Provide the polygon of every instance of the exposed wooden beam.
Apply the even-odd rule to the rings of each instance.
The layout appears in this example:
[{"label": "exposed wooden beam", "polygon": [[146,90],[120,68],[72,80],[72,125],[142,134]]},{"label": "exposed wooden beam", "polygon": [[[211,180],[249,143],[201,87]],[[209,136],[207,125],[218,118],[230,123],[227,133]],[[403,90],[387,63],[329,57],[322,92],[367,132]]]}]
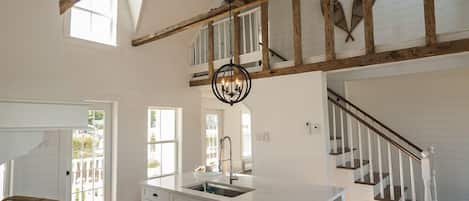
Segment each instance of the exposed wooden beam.
[{"label": "exposed wooden beam", "polygon": [[61,0],[59,1],[60,15],[61,15],[65,13],[66,11],[72,7],[73,7],[74,4],[80,1],[81,0]]},{"label": "exposed wooden beam", "polygon": [[261,43],[262,49],[262,70],[265,71],[269,71],[270,69],[270,63],[269,42],[269,35],[268,31],[269,21],[269,7],[268,2],[261,4],[261,25],[262,45]]},{"label": "exposed wooden beam", "polygon": [[294,59],[295,65],[300,65],[303,63],[302,44],[302,38],[301,17],[301,1],[299,0],[292,0],[292,4],[293,22],[293,31]]},{"label": "exposed wooden beam", "polygon": [[[469,51],[469,39],[462,39],[453,41],[436,43],[432,46],[416,47],[390,51],[348,58],[309,64],[295,66],[276,69],[272,69],[269,73],[264,71],[251,73],[251,77],[255,79],[278,76],[308,72],[315,71],[329,71],[373,65],[397,62],[436,56],[467,52]],[[190,86],[198,86],[210,84],[210,80],[204,79],[206,80],[195,80],[190,82]]]},{"label": "exposed wooden beam", "polygon": [[333,60],[336,58],[335,49],[335,44],[334,23],[334,12],[332,2],[334,1],[330,0],[324,0],[320,2],[324,3],[323,4],[324,17],[325,33],[325,40],[326,60],[328,61]]},{"label": "exposed wooden beam", "polygon": [[207,52],[208,56],[208,73],[210,79],[213,75],[214,71],[214,31],[213,22],[209,22],[208,25],[208,48]]},{"label": "exposed wooden beam", "polygon": [[[224,5],[220,7],[213,9],[206,13],[202,14],[196,16],[173,25],[151,34],[141,37],[132,40],[132,46],[138,46],[157,40],[164,38],[183,31],[204,24],[209,22],[207,21],[215,21],[227,17],[229,14],[229,5]],[[233,6],[232,12],[234,13],[243,11],[252,8],[256,7],[263,3],[268,0],[257,0],[247,1],[250,3],[244,3],[244,1],[240,1],[238,0]]]},{"label": "exposed wooden beam", "polygon": [[426,40],[426,44],[428,45],[432,45],[436,43],[437,41],[436,29],[435,10],[435,4],[434,0],[424,0],[424,10],[425,20]]},{"label": "exposed wooden beam", "polygon": [[366,52],[367,54],[371,54],[375,53],[374,29],[373,14],[373,0],[362,0],[363,13],[364,23],[364,28],[365,42]]},{"label": "exposed wooden beam", "polygon": [[235,44],[232,44],[233,52],[233,59],[235,64],[240,64],[241,46],[241,26],[240,21],[239,12],[238,12],[234,14],[233,24],[234,28],[233,35],[234,33],[233,39],[233,43]]}]

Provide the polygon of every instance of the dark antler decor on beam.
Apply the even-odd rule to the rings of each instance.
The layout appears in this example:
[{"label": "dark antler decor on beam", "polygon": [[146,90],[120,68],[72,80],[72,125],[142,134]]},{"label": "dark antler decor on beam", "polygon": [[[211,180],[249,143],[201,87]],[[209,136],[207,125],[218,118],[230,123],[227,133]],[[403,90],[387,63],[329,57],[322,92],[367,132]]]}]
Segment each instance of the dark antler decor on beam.
[{"label": "dark antler decor on beam", "polygon": [[[353,33],[353,32],[363,19],[363,4],[362,0],[354,0],[353,2],[352,15],[351,22],[351,26],[349,32],[350,33],[348,37],[346,38],[346,42],[347,42],[351,39],[353,42],[354,40],[354,39],[352,35],[350,34]],[[373,0],[373,6],[376,1],[377,0]]]},{"label": "dark antler decor on beam", "polygon": [[75,4],[81,0],[60,0],[59,3],[60,12],[61,16],[63,14]]},{"label": "dark antler decor on beam", "polygon": [[[132,40],[132,46],[139,46],[157,40],[161,39],[194,27],[199,26],[206,23],[227,17],[230,9],[228,5],[222,5],[222,6],[211,10],[207,13],[201,14],[168,27],[154,33],[141,37]],[[269,0],[246,0],[248,1],[235,0],[232,5],[233,7],[232,12],[235,13],[250,9],[258,6],[265,2]]]}]

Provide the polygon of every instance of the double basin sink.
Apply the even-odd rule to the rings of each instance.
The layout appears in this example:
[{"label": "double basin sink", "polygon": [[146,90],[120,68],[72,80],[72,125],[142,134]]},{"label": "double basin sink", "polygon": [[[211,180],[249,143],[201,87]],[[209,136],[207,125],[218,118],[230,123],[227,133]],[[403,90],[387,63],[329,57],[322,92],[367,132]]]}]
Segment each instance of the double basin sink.
[{"label": "double basin sink", "polygon": [[241,187],[226,184],[211,182],[205,182],[203,183],[187,187],[185,188],[189,189],[202,192],[218,195],[231,198],[236,197],[249,192],[253,191],[255,189],[252,189]]}]

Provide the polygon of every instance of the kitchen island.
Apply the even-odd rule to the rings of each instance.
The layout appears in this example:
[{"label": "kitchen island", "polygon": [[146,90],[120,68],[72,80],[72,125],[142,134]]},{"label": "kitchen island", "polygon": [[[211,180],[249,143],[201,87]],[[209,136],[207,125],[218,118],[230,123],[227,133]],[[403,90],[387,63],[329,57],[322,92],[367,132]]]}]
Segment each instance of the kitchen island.
[{"label": "kitchen island", "polygon": [[[148,180],[142,183],[142,201],[344,201],[344,188],[328,186],[321,186],[291,182],[286,183],[285,181],[268,178],[263,178],[246,175],[237,175],[239,180],[233,181],[233,185],[229,185],[229,176],[214,176],[208,177],[196,176],[192,173],[185,173],[156,179]],[[197,187],[209,184],[229,187],[233,187],[234,192],[239,191],[243,193],[239,195],[230,194],[230,190],[221,190],[227,195],[219,195],[200,191]]]}]

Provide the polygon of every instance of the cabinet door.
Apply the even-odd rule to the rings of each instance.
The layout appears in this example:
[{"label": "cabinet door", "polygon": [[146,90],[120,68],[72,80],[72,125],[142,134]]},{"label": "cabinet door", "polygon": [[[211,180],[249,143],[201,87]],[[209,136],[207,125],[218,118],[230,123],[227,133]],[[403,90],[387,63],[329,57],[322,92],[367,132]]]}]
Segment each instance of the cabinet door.
[{"label": "cabinet door", "polygon": [[143,200],[148,201],[170,201],[170,193],[165,191],[149,188],[143,188],[142,196]]},{"label": "cabinet door", "polygon": [[204,201],[203,199],[199,199],[187,196],[172,194],[172,201]]}]

